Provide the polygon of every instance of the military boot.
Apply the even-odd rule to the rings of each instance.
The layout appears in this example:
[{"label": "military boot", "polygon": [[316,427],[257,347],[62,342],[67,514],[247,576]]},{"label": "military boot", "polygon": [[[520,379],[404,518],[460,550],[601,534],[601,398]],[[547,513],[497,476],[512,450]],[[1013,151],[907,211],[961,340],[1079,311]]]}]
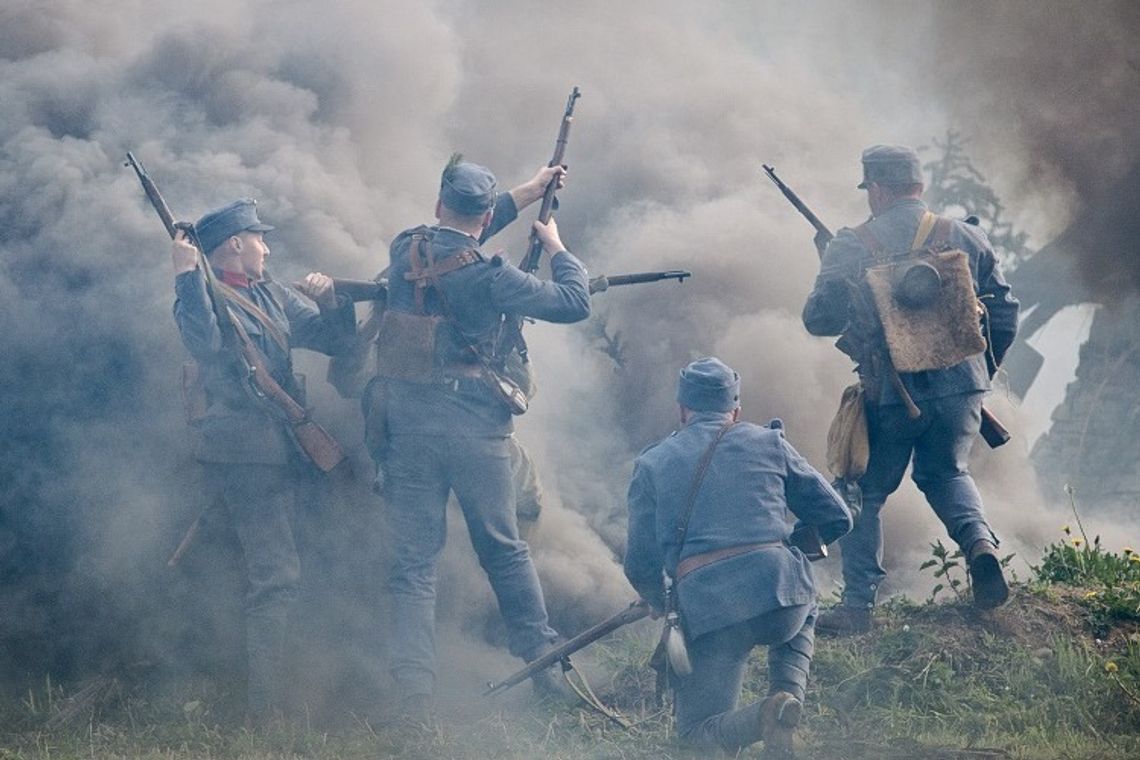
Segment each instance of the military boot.
[{"label": "military boot", "polygon": [[760,713],[761,733],[764,744],[763,757],[775,760],[784,760],[794,757],[793,738],[794,730],[798,726],[802,712],[802,703],[791,693],[779,691],[768,696],[761,705]]},{"label": "military boot", "polygon": [[1000,606],[1008,599],[1009,589],[1004,577],[996,545],[985,539],[980,539],[973,544],[968,553],[968,563],[971,579],[975,606],[984,610],[992,609]]},{"label": "military boot", "polygon": [[816,622],[816,630],[822,634],[838,637],[850,636],[867,632],[873,627],[872,612],[871,608],[845,605],[839,605],[820,614]]}]

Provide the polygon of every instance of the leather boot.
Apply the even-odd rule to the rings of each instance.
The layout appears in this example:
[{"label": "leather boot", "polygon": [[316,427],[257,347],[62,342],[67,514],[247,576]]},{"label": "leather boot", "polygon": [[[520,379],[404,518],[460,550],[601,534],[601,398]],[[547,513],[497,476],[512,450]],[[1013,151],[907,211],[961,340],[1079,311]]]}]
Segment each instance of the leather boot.
[{"label": "leather boot", "polygon": [[779,691],[768,696],[761,705],[760,713],[761,733],[764,744],[763,757],[775,760],[785,760],[794,757],[793,738],[794,730],[798,726],[802,712],[802,703],[791,693]]},{"label": "leather boot", "polygon": [[868,632],[873,628],[872,612],[871,608],[858,607],[845,605],[839,605],[820,614],[816,622],[816,630],[822,634],[838,637],[849,636]]},{"label": "leather boot", "polygon": [[1008,599],[1009,589],[1004,577],[996,546],[990,540],[980,539],[973,544],[968,553],[968,563],[971,579],[975,606],[984,610],[992,609],[1000,606]]}]

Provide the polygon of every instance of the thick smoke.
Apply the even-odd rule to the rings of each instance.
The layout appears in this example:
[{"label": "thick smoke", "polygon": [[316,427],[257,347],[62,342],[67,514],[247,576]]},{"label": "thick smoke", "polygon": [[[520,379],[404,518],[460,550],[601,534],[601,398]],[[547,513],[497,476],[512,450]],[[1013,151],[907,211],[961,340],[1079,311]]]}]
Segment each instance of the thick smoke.
[{"label": "thick smoke", "polygon": [[[1106,5],[1102,15],[979,6],[974,13],[915,5],[818,3],[791,11],[779,5],[591,2],[535,9],[526,3],[284,2],[119,2],[114,14],[77,1],[17,2],[0,9],[0,345],[6,403],[0,468],[7,486],[0,508],[0,601],[17,634],[56,629],[56,651],[22,663],[31,671],[71,661],[74,672],[111,667],[134,649],[186,661],[171,599],[200,599],[209,592],[157,574],[184,528],[202,508],[177,395],[182,352],[170,314],[171,280],[165,236],[121,158],[129,148],[145,163],[178,214],[188,219],[240,195],[253,195],[272,224],[273,272],[285,281],[312,269],[349,277],[371,276],[386,264],[386,243],[401,229],[430,219],[439,169],[453,149],[494,168],[506,187],[523,180],[547,160],[564,99],[573,84],[583,88],[567,158],[572,172],[559,217],[564,238],[596,274],[671,268],[692,269],[692,281],[614,290],[595,299],[595,319],[585,327],[528,326],[541,391],[518,433],[538,459],[551,503],[533,545],[557,624],[570,631],[632,599],[615,559],[624,543],[624,492],[635,453],[676,426],[675,372],[691,358],[715,353],[741,370],[747,419],[784,418],[792,443],[822,467],[824,432],[850,367],[827,342],[806,336],[797,317],[817,267],[808,228],[758,170],[771,162],[834,229],[867,214],[856,185],[859,150],[875,141],[920,144],[952,124],[969,131],[995,182],[1040,215],[1075,197],[1090,201],[1136,155],[1124,127],[1136,100],[1098,95],[1130,85],[1120,47],[1137,25],[1131,5]],[[333,636],[366,672],[379,670],[379,506],[360,477],[304,511],[311,602],[325,613],[308,631],[321,651]],[[478,638],[490,597],[458,530],[453,530],[441,591],[454,604],[440,605],[452,642]],[[997,530],[1038,544],[1027,468],[982,469]],[[888,526],[893,564],[916,565],[908,550],[942,535],[914,493],[893,502]],[[301,358],[319,415],[345,442],[360,444],[356,408],[323,385],[324,360]],[[1064,66],[1041,66],[1051,51],[1080,72],[1078,99],[1049,91],[1048,107],[1032,107],[1040,75],[1062,82]],[[518,254],[526,221],[491,244]],[[602,329],[618,345],[615,358],[597,350]],[[217,548],[202,538],[194,568]],[[353,668],[312,656],[321,669]]]}]

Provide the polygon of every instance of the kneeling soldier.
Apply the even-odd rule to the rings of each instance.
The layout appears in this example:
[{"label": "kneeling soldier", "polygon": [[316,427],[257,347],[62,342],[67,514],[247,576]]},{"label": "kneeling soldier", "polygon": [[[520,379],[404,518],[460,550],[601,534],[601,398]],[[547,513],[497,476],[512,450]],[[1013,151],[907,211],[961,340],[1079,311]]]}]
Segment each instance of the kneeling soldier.
[{"label": "kneeling soldier", "polygon": [[[656,612],[677,609],[688,645],[692,673],[675,677],[678,734],[688,743],[736,751],[762,739],[770,757],[791,757],[792,734],[799,721],[814,644],[816,589],[808,557],[788,543],[792,530],[785,518],[789,509],[805,524],[815,526],[826,544],[850,531],[851,517],[842,499],[785,439],[778,420],[766,427],[739,421],[739,375],[714,357],[697,360],[681,371],[678,392],[682,428],[638,456],[629,492],[629,527],[624,571],[634,587]],[[737,708],[749,651],[757,644],[769,645],[769,695],[764,701]],[[677,591],[675,600],[665,598],[667,584]]]}]

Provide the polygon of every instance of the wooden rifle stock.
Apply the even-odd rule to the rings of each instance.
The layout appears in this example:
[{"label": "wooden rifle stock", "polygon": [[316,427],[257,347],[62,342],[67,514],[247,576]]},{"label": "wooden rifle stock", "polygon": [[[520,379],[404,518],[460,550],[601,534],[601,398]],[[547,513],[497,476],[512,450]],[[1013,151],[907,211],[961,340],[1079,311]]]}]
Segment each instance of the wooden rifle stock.
[{"label": "wooden rifle stock", "polygon": [[[788,200],[812,225],[817,231],[814,241],[821,259],[828,243],[834,236],[831,232],[800,198],[776,175],[773,167],[762,163],[762,168],[767,175],[776,185]],[[979,434],[991,448],[996,448],[1008,442],[1011,438],[1011,434],[995,415],[983,406],[981,412],[981,425]],[[908,414],[912,418],[919,416],[919,410],[906,392],[898,373],[890,366],[891,381],[907,406]]]},{"label": "wooden rifle stock", "polygon": [[640,600],[630,604],[626,609],[597,624],[533,661],[501,682],[489,683],[483,697],[503,692],[524,681],[539,672],[559,662],[564,662],[564,667],[569,668],[569,656],[617,629],[648,616],[650,611],[648,606],[644,601]]},{"label": "wooden rifle stock", "polygon": [[237,364],[247,391],[272,413],[286,421],[292,434],[305,455],[323,472],[329,472],[346,457],[333,437],[309,418],[306,410],[281,387],[268,371],[265,358],[230,311],[223,296],[192,224],[176,222],[165,200],[145,169],[132,153],[128,151],[125,164],[134,170],[148,198],[172,239],[182,230],[197,250],[198,268],[203,273],[210,302],[222,336],[223,345]]}]

